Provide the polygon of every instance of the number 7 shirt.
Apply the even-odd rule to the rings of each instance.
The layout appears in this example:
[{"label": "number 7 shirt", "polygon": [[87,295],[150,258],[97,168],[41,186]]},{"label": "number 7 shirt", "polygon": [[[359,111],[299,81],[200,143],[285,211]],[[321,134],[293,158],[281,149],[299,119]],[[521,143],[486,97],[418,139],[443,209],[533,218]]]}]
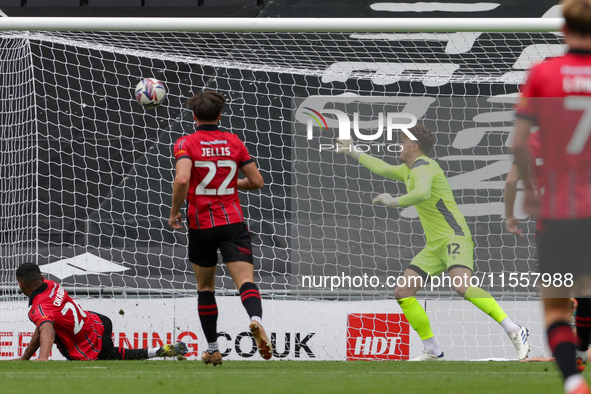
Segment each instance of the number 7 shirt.
[{"label": "number 7 shirt", "polygon": [[55,332],[55,342],[62,355],[69,360],[96,360],[102,348],[102,337],[104,330],[103,323],[96,314],[84,311],[68,294],[58,283],[45,279],[43,284],[31,295],[29,304],[30,310],[28,315],[30,320],[38,327],[49,322],[53,324]]},{"label": "number 7 shirt", "polygon": [[253,161],[244,144],[237,136],[228,132],[220,131],[217,125],[210,124],[198,126],[196,133],[179,138],[176,142],[174,148],[174,155],[176,160],[189,159],[193,161],[188,195],[186,199],[188,203],[187,214],[187,219],[190,229],[206,229],[219,226],[237,223],[244,221],[237,190],[238,169]]},{"label": "number 7 shirt", "polygon": [[539,126],[540,141],[540,156],[543,160],[545,169],[541,175],[545,189],[541,196],[542,207],[541,219],[563,220],[585,218],[591,218],[591,51],[571,50],[566,55],[550,59],[531,68],[517,105],[517,116],[531,120],[534,124]]}]

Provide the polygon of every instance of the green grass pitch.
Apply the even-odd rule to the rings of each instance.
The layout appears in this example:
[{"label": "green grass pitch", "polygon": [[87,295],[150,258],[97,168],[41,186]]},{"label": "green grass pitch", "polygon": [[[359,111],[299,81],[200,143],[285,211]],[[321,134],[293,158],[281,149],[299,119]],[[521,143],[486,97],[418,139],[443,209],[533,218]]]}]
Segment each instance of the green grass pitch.
[{"label": "green grass pitch", "polygon": [[179,393],[274,393],[428,393],[505,394],[514,393],[525,394],[562,393],[562,383],[554,363],[492,362],[435,362],[421,363],[397,362],[367,362],[273,361],[269,362],[227,361],[220,367],[205,366],[199,361],[116,361],[70,362],[55,361],[42,363],[29,361],[25,362],[1,361],[0,366],[0,392],[4,394],[41,393],[71,394],[114,393],[120,394]]}]

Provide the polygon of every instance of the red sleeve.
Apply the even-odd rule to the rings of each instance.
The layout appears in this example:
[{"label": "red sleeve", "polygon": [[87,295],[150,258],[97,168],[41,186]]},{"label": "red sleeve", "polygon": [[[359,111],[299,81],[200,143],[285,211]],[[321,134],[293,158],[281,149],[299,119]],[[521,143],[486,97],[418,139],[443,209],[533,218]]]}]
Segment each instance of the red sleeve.
[{"label": "red sleeve", "polygon": [[532,154],[532,159],[536,159],[541,157],[541,140],[539,131],[530,134],[529,138],[528,139],[528,146]]},{"label": "red sleeve", "polygon": [[182,158],[187,158],[191,159],[191,157],[189,153],[189,147],[190,143],[187,137],[180,137],[176,142],[174,148],[174,155],[176,160],[178,160]]},{"label": "red sleeve", "polygon": [[533,121],[533,122],[537,122],[538,116],[538,112],[537,97],[540,97],[537,86],[538,76],[538,66],[535,66],[530,69],[525,85],[521,87],[520,97],[516,107],[516,115]]},{"label": "red sleeve", "polygon": [[55,318],[49,314],[49,310],[47,311],[40,305],[35,305],[30,309],[29,314],[29,318],[36,326],[40,326],[42,324],[46,322],[51,322],[52,324],[55,322]]},{"label": "red sleeve", "polygon": [[237,143],[240,149],[239,162],[238,160],[239,167],[252,163],[254,160],[250,155],[245,145],[242,140],[241,140],[236,136]]}]

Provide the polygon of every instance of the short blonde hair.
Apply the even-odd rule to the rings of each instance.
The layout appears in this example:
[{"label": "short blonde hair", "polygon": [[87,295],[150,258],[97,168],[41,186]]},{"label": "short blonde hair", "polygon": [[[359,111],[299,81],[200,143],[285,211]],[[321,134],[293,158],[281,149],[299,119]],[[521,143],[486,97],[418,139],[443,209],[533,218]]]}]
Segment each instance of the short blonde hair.
[{"label": "short blonde hair", "polygon": [[585,36],[591,36],[591,0],[563,0],[561,3],[563,6],[562,12],[565,20],[567,29],[574,34]]}]

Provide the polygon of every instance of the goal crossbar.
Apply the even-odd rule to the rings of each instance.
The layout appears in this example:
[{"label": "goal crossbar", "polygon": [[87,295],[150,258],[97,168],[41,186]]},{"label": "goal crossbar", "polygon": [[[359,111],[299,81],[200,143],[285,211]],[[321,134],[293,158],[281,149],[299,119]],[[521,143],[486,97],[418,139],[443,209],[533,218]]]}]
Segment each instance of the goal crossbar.
[{"label": "goal crossbar", "polygon": [[238,32],[422,32],[426,31],[435,32],[451,31],[456,32],[499,32],[503,31],[522,32],[558,32],[565,21],[561,18],[113,18],[91,17],[86,18],[64,17],[9,17],[0,19],[0,30],[23,31],[41,30],[46,31],[191,31],[210,32],[215,31]]}]

